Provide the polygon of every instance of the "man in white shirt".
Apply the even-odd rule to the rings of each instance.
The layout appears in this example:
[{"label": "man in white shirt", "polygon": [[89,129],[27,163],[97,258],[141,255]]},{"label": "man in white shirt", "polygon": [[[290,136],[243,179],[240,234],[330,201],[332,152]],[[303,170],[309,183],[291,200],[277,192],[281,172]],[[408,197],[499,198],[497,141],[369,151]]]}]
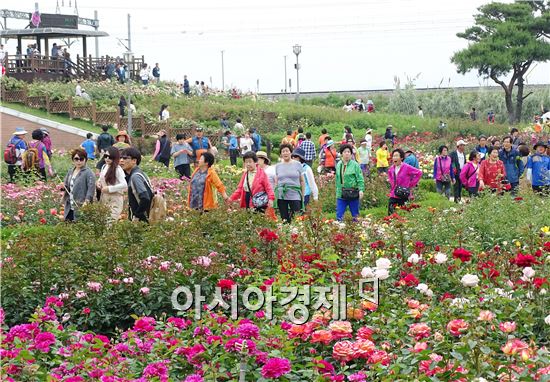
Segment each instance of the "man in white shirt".
[{"label": "man in white shirt", "polygon": [[452,182],[454,185],[454,200],[457,204],[461,201],[462,185],[460,178],[460,173],[466,162],[465,151],[466,142],[464,140],[460,139],[456,144],[457,149],[450,154],[451,162],[451,174]]}]

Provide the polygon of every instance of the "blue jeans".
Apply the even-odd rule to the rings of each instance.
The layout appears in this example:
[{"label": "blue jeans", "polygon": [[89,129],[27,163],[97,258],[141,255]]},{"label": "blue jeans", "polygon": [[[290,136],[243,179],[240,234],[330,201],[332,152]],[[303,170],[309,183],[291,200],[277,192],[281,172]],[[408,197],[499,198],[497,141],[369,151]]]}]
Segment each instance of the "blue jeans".
[{"label": "blue jeans", "polygon": [[[450,198],[451,186],[451,182],[444,182],[436,180],[436,189],[438,194],[444,193],[447,198]],[[443,190],[444,188],[444,192]]]},{"label": "blue jeans", "polygon": [[336,204],[336,214],[337,220],[341,221],[347,208],[349,207],[351,213],[353,218],[359,217],[360,199],[348,200],[344,200],[337,197]]}]

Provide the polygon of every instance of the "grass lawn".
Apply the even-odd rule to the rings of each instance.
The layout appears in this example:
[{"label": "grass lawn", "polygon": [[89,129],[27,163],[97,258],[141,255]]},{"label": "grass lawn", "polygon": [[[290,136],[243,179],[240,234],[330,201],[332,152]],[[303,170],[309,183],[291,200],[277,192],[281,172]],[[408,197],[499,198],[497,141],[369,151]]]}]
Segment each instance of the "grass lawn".
[{"label": "grass lawn", "polygon": [[[50,114],[43,110],[27,107],[17,103],[12,103],[2,102],[1,105],[7,108],[22,112],[38,117],[50,120],[56,122],[61,123],[78,128],[95,133],[100,134],[102,131],[100,126],[94,126],[92,122],[86,121],[79,119],[75,119],[71,120],[69,117],[64,114]],[[116,134],[117,130],[112,128],[108,131],[112,134]]]}]

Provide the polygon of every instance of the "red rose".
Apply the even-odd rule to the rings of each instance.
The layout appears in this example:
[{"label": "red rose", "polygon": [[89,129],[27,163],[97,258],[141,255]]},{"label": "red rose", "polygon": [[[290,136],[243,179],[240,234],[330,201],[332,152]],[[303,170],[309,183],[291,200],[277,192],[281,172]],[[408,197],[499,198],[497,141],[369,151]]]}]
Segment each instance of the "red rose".
[{"label": "red rose", "polygon": [[229,279],[220,279],[216,285],[222,289],[231,289],[232,286],[236,284],[233,280]]},{"label": "red rose", "polygon": [[466,262],[471,260],[472,256],[472,253],[469,251],[463,248],[458,248],[453,251],[453,257],[456,258],[460,259],[462,262]]},{"label": "red rose", "polygon": [[518,255],[514,258],[510,260],[511,263],[516,265],[520,267],[528,267],[533,265],[537,263],[535,257],[529,254],[526,254],[518,253]]}]

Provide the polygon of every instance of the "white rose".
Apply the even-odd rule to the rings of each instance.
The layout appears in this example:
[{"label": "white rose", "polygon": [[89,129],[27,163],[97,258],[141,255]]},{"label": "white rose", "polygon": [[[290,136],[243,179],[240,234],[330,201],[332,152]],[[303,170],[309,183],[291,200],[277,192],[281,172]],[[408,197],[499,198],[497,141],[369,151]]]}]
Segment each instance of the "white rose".
[{"label": "white rose", "polygon": [[420,291],[421,293],[425,294],[429,289],[428,285],[423,283],[421,283],[417,285],[416,289]]},{"label": "white rose", "polygon": [[415,264],[417,264],[420,260],[420,256],[417,254],[415,253],[410,256],[409,257],[407,261],[410,263]]},{"label": "white rose", "polygon": [[376,265],[377,269],[390,269],[391,267],[391,262],[389,259],[385,258],[381,258],[376,260]]},{"label": "white rose", "polygon": [[528,279],[530,279],[534,277],[535,273],[536,273],[534,269],[530,267],[527,267],[523,269],[523,276]]},{"label": "white rose", "polygon": [[442,264],[446,262],[448,258],[447,255],[441,252],[438,252],[435,256],[435,260],[437,264]]},{"label": "white rose", "polygon": [[546,324],[550,325],[550,313],[544,320]]},{"label": "white rose", "polygon": [[428,289],[425,293],[426,296],[431,298],[432,296],[433,298],[433,291],[430,289]]},{"label": "white rose", "polygon": [[465,298],[454,298],[451,302],[451,306],[462,308],[470,303],[469,299]]},{"label": "white rose", "polygon": [[463,276],[461,280],[462,284],[466,287],[474,287],[478,285],[479,281],[479,279],[477,275],[467,274]]},{"label": "white rose", "polygon": [[376,269],[375,273],[375,277],[376,277],[380,280],[384,280],[388,278],[389,278],[389,271],[386,269]]},{"label": "white rose", "polygon": [[539,294],[542,295],[546,295],[547,291],[544,287],[543,289],[540,290]]},{"label": "white rose", "polygon": [[373,278],[375,277],[375,273],[373,269],[370,267],[364,267],[361,272],[362,277],[365,278]]}]

